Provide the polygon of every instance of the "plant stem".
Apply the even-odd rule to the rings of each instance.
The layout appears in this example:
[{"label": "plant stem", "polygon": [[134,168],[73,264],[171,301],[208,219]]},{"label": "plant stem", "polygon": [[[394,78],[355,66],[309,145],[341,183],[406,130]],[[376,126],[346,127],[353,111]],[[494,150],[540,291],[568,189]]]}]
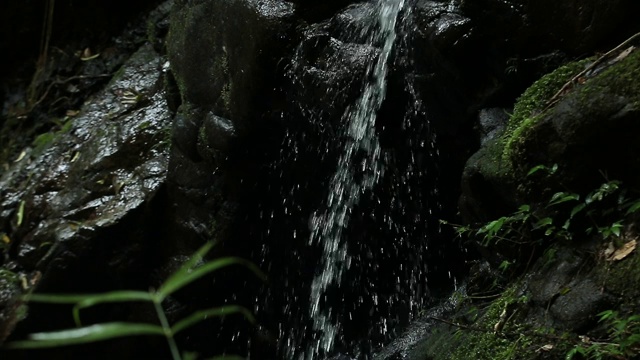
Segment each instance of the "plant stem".
[{"label": "plant stem", "polygon": [[163,329],[169,346],[171,351],[173,360],[182,360],[181,356],[174,338],[171,328],[164,312],[161,305],[161,301],[158,296],[154,296],[154,306]]}]

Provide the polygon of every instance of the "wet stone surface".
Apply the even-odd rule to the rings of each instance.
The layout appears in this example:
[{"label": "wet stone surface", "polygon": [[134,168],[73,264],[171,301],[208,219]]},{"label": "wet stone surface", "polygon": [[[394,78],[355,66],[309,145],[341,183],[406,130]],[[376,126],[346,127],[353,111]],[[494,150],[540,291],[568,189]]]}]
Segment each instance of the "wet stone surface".
[{"label": "wet stone surface", "polygon": [[[145,45],[133,55],[104,90],[88,100],[77,116],[57,132],[46,135],[47,140],[32,148],[26,148],[20,157],[0,179],[0,232],[6,234],[9,250],[4,262],[5,267],[29,279],[41,273],[41,282],[46,282],[48,276],[56,277],[54,265],[71,261],[93,251],[103,241],[100,236],[150,201],[164,182],[167,171],[171,118],[163,93],[162,66],[167,60],[155,52],[150,45]],[[6,305],[12,298],[2,296],[0,300]],[[27,289],[37,284],[37,280],[27,284]],[[124,248],[120,256],[128,256]]]}]

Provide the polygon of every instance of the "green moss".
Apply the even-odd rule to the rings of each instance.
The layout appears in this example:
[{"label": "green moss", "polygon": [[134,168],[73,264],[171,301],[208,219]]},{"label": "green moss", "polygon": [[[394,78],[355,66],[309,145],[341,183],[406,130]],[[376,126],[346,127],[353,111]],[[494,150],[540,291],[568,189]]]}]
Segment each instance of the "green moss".
[{"label": "green moss", "polygon": [[602,73],[586,82],[579,90],[577,97],[581,104],[585,106],[592,104],[593,100],[597,98],[599,94],[606,93],[626,98],[636,107],[640,106],[640,75],[640,51],[636,50],[629,55],[624,59],[606,69]]},{"label": "green moss", "polygon": [[37,136],[33,141],[32,144],[34,148],[34,154],[38,154],[40,153],[47,147],[52,143],[56,136],[56,134],[51,132],[47,132]]},{"label": "green moss", "polygon": [[[483,311],[474,323],[457,328],[453,332],[442,329],[437,330],[431,335],[426,343],[421,345],[427,357],[436,360],[452,359],[461,360],[495,360],[528,359],[535,358],[538,339],[531,337],[528,327],[520,323],[523,317],[528,299],[520,293],[521,283],[516,281]],[[495,333],[496,326],[501,329]]]},{"label": "green moss", "polygon": [[[536,126],[545,115],[543,111],[549,99],[570,79],[584,69],[593,58],[570,63],[543,77],[532,85],[518,100],[514,108],[514,112],[510,120],[503,138],[504,143],[503,156],[504,160],[512,162],[518,162],[522,153],[521,146],[525,139],[529,138]],[[581,84],[574,87],[566,97],[571,98],[577,103],[573,106],[577,109],[589,109],[589,113],[598,114],[603,109],[607,110],[611,108],[611,101],[617,97],[623,98],[635,107],[640,107],[640,51],[633,51],[625,58],[607,67]],[[578,127],[582,125],[578,121],[574,126]]]},{"label": "green moss", "polygon": [[542,77],[527,89],[518,99],[514,107],[514,112],[510,119],[503,137],[504,144],[503,155],[503,159],[507,161],[512,161],[514,149],[521,140],[538,121],[542,117],[541,113],[548,101],[561,89],[563,85],[587,66],[593,59],[589,58],[584,60],[573,62],[560,67],[554,71]]},{"label": "green moss", "polygon": [[62,125],[60,128],[59,133],[68,133],[72,128],[74,121],[72,118],[68,118]]},{"label": "green moss", "polygon": [[201,126],[199,129],[198,134],[198,140],[197,138],[198,143],[205,145],[209,142],[207,140],[207,135],[205,126]]},{"label": "green moss", "polygon": [[230,113],[231,109],[232,87],[233,87],[229,69],[229,65],[228,56],[224,50],[218,57],[212,69],[212,74],[213,78],[224,79],[220,95],[220,99],[222,102],[222,106],[225,112]]},{"label": "green moss", "polygon": [[511,161],[504,161],[502,155],[504,147],[504,142],[500,139],[495,139],[486,145],[482,155],[485,158],[482,162],[484,166],[482,171],[485,178],[490,179],[511,175],[512,171]]},{"label": "green moss", "polygon": [[231,99],[232,95],[231,86],[231,82],[225,84],[222,90],[221,94],[221,98],[223,102],[224,109],[228,112],[230,113],[231,111]]}]

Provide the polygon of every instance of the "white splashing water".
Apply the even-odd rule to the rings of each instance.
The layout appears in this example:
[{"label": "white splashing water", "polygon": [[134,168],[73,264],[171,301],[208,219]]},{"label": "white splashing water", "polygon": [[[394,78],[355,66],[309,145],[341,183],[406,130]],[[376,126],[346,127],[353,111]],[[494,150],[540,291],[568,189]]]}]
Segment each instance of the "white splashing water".
[{"label": "white splashing water", "polygon": [[375,128],[376,115],[386,95],[388,65],[397,35],[396,26],[400,11],[404,8],[405,0],[377,0],[377,10],[379,15],[376,23],[371,25],[369,31],[369,45],[382,45],[378,58],[368,66],[366,80],[361,95],[353,106],[347,109],[343,117],[347,125],[346,141],[338,162],[337,169],[331,180],[326,208],[315,213],[312,217],[310,227],[311,233],[310,244],[318,244],[322,250],[320,268],[312,283],[310,299],[311,303],[310,314],[314,329],[319,335],[299,359],[312,360],[322,354],[327,354],[332,350],[339,331],[339,326],[331,322],[331,308],[321,308],[321,299],[331,285],[339,285],[345,271],[349,268],[350,260],[346,243],[342,240],[343,232],[348,226],[352,210],[358,203],[362,194],[373,187],[377,183],[384,171],[380,147]]}]

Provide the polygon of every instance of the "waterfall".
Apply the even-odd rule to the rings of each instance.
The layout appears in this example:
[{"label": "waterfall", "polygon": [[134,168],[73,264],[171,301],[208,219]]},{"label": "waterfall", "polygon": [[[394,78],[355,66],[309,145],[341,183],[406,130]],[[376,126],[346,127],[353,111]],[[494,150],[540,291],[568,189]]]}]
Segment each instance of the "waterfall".
[{"label": "waterfall", "polygon": [[344,144],[341,152],[336,170],[330,181],[330,186],[325,208],[314,213],[310,221],[310,245],[319,245],[322,250],[319,268],[311,286],[309,314],[313,322],[313,328],[317,336],[301,358],[305,360],[312,360],[332,351],[340,326],[331,322],[331,308],[321,308],[321,300],[331,285],[340,285],[343,274],[349,268],[350,260],[349,249],[343,238],[343,231],[348,227],[351,213],[360,200],[361,195],[376,184],[384,172],[381,150],[375,129],[376,115],[381,106],[386,94],[388,65],[397,35],[396,26],[400,12],[404,6],[405,0],[377,0],[378,23],[370,24],[368,43],[372,45],[381,44],[380,54],[368,66],[361,94],[354,104],[345,111],[343,119],[347,125]]}]

